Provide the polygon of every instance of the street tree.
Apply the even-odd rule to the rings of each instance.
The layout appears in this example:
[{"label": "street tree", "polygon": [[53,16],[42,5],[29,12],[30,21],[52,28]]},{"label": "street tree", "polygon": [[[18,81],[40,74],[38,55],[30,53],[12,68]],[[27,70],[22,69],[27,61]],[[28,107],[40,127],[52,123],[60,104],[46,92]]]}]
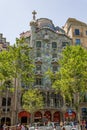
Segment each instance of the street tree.
[{"label": "street tree", "polygon": [[58,63],[59,63],[60,67],[60,70],[56,73],[54,77],[53,76],[52,72],[50,72],[50,75],[52,79],[53,85],[52,85],[54,89],[58,92],[60,92],[64,99],[68,101],[68,103],[73,101],[71,100],[74,98],[75,98],[74,103],[74,107],[76,108],[78,115],[78,119],[80,119],[79,110],[79,105],[82,99],[82,98],[87,91],[87,50],[84,48],[80,46],[67,46],[63,51],[61,55],[61,58]]},{"label": "street tree", "polygon": [[24,109],[32,113],[36,111],[37,110],[38,110],[42,109],[44,105],[43,102],[43,97],[41,93],[41,91],[36,88],[30,88],[29,90],[25,91],[25,92],[22,97],[23,107]]},{"label": "street tree", "polygon": [[[23,90],[26,89],[30,89],[27,91],[34,95],[35,93],[35,92],[37,93],[38,91],[32,91],[31,92],[34,81],[35,77],[34,76],[34,71],[35,67],[33,63],[34,63],[33,60],[31,53],[31,49],[29,48],[28,43],[27,45],[24,38],[20,38],[22,39],[16,39],[16,43],[12,46],[8,46],[10,47],[6,49],[8,50],[3,50],[5,51],[0,52],[0,77],[1,87],[0,87],[2,90],[2,87],[8,86],[8,81],[9,81],[13,82],[14,94],[14,114],[16,118],[17,114],[17,103],[18,91],[24,92],[25,94],[23,95],[27,95],[26,91]],[[36,96],[34,100],[37,100]],[[40,101],[40,99],[42,98],[38,97]],[[24,100],[23,98],[23,101],[25,104]],[[39,102],[38,107],[40,103],[41,102]],[[36,94],[37,95],[39,96],[40,95]],[[27,107],[23,108],[26,109],[26,108]],[[32,108],[33,109],[34,105]]]}]

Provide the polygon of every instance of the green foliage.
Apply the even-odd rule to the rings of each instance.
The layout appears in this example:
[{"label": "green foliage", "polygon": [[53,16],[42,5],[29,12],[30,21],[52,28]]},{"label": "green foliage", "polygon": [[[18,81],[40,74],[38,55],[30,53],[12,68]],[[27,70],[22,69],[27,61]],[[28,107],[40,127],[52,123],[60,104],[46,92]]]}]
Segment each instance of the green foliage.
[{"label": "green foliage", "polygon": [[12,75],[13,71],[12,65],[13,59],[11,54],[6,50],[5,50],[1,52],[0,53],[0,78],[1,82],[2,80],[11,79],[12,79]]},{"label": "green foliage", "polygon": [[[31,111],[35,111],[37,109],[41,109],[43,106],[43,98],[38,89],[32,89],[32,84],[34,81],[34,71],[35,67],[33,63],[33,59],[31,54],[31,50],[28,45],[28,44],[25,43],[25,39],[21,38],[23,39],[16,39],[16,44],[13,44],[15,45],[9,47],[8,50],[2,51],[0,54],[0,80],[2,83],[1,87],[0,85],[0,90],[7,90],[5,89],[9,88],[9,90],[14,91],[15,95],[15,99],[14,104],[15,108],[14,108],[16,111],[17,105],[16,100],[17,96],[17,92],[19,88],[20,85],[18,84],[23,83],[25,87],[29,87],[29,90],[24,93],[23,96],[23,105],[24,109],[25,109],[31,112]],[[12,81],[15,83],[11,85],[8,81]],[[23,91],[24,91],[24,89],[20,89]],[[12,87],[14,85],[13,89]],[[8,87],[11,86],[10,88]]]},{"label": "green foliage", "polygon": [[17,79],[19,77],[25,85],[28,85],[34,81],[34,73],[33,69],[34,71],[34,66],[32,58],[30,55],[30,51],[31,51],[27,44],[26,44],[24,39],[17,39],[16,43],[10,50],[12,54],[13,52],[14,60],[14,72],[15,70],[14,75],[15,73],[14,78],[16,75]]},{"label": "green foliage", "polygon": [[26,90],[22,97],[23,104],[23,108],[27,111],[31,112],[31,113],[39,109],[42,109],[44,104],[43,103],[43,97],[40,92],[39,90],[34,88],[35,89],[29,89],[27,92]]},{"label": "green foliage", "polygon": [[80,46],[68,46],[63,50],[62,55],[62,57],[59,61],[60,69],[58,73],[57,71],[57,75],[56,73],[55,79],[53,83],[53,88],[57,91],[58,91],[63,95],[65,96],[63,97],[68,97],[69,99],[70,100],[71,100],[74,93],[79,93],[83,92],[82,93],[86,91],[87,89],[87,50],[83,48]]},{"label": "green foliage", "polygon": [[34,81],[34,74],[33,69],[34,71],[34,65],[31,63],[33,63],[32,59],[30,55],[30,50],[28,46],[24,41],[24,39],[17,39],[16,44],[13,44],[15,45],[9,47],[8,50],[3,50],[5,51],[0,52],[0,80],[3,81],[12,80],[14,78],[21,79],[24,84],[27,85],[28,85]]}]

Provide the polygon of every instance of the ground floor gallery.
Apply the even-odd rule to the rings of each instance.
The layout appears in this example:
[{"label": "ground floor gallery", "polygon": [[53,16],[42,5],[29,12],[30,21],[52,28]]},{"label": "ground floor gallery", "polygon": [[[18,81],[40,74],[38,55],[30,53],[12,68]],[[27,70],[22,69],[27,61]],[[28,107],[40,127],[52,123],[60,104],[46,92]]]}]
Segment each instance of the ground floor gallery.
[{"label": "ground floor gallery", "polygon": [[[55,110],[39,110],[41,111],[37,111],[34,113],[30,113],[26,111],[21,111],[17,113],[17,116],[15,120],[17,120],[14,122],[19,123],[28,124],[32,122],[42,122],[47,123],[48,121],[57,122],[63,121],[66,120],[75,120],[76,118],[76,114],[73,110],[72,112],[68,111],[64,112]],[[7,116],[9,117],[1,117],[1,124],[7,123],[5,124],[9,125],[14,124],[12,122],[13,120],[11,116]]]}]

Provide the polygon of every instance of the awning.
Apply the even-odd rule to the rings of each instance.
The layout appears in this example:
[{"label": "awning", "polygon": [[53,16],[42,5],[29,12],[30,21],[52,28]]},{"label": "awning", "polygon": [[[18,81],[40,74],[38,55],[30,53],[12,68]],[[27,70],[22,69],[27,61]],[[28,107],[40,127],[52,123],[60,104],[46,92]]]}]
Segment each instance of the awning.
[{"label": "awning", "polygon": [[34,114],[34,118],[37,119],[41,119],[42,117],[42,113],[38,111]]},{"label": "awning", "polygon": [[76,113],[74,112],[70,113],[66,112],[65,114],[65,118],[70,118],[68,117],[75,118],[76,117]]},{"label": "awning", "polygon": [[29,112],[23,111],[19,113],[18,114],[18,118],[27,117],[29,118],[31,114]]}]

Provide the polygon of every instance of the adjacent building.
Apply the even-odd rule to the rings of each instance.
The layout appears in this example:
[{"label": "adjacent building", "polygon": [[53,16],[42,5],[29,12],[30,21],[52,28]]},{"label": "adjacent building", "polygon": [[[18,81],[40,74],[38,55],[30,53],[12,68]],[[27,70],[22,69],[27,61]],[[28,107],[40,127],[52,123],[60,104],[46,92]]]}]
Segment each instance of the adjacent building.
[{"label": "adjacent building", "polygon": [[[85,23],[74,18],[68,18],[68,19],[65,24],[63,28],[68,36],[72,39],[72,45],[79,45],[85,48],[87,48],[87,23]],[[87,93],[85,93],[83,102],[80,103],[80,110],[81,120],[87,120]]]},{"label": "adjacent building", "polygon": [[72,38],[72,44],[75,45],[80,45],[86,48],[87,48],[87,24],[78,20],[74,18],[68,18],[68,19],[65,24],[63,28],[68,36],[71,38]]},{"label": "adjacent building", "polygon": [[0,51],[7,49],[7,47],[11,44],[5,40],[7,39],[2,35],[4,34],[0,33]]}]

